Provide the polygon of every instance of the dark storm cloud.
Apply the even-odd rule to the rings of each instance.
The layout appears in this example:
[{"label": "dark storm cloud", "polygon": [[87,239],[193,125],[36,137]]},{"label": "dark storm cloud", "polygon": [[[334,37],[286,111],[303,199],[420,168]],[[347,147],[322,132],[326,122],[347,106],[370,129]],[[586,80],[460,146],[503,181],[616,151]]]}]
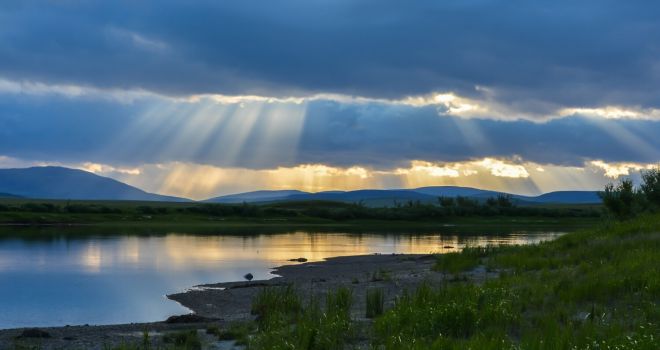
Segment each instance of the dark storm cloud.
[{"label": "dark storm cloud", "polygon": [[176,161],[202,163],[226,167],[270,168],[308,163],[318,163],[341,166],[359,165],[385,169],[406,165],[412,160],[448,162],[483,158],[520,156],[524,161],[581,166],[588,160],[599,159],[609,162],[633,162],[652,163],[660,160],[660,122],[639,120],[606,120],[575,117],[562,118],[545,123],[522,121],[473,120],[437,115],[437,111],[430,107],[419,108],[381,104],[343,104],[327,101],[316,101],[308,104],[298,140],[293,143],[289,134],[272,135],[274,123],[287,123],[291,118],[272,119],[273,111],[282,106],[267,104],[242,139],[232,136],[242,132],[230,126],[246,120],[238,105],[225,106],[221,109],[205,109],[207,116],[202,123],[192,123],[195,104],[172,104],[174,112],[149,119],[140,117],[153,110],[155,104],[172,102],[147,101],[124,104],[108,101],[43,97],[0,97],[0,155],[32,160],[67,162],[93,162],[120,165],[135,165]]},{"label": "dark storm cloud", "polygon": [[216,93],[279,96],[329,92],[391,98],[440,91],[451,91],[474,97],[484,92],[475,90],[476,85],[491,88],[495,99],[524,112],[546,113],[562,106],[596,106],[606,104],[651,107],[660,107],[660,45],[660,3],[653,1],[616,1],[612,0],[502,1],[472,0],[403,2],[390,0],[352,1],[187,1],[160,0],[156,1],[25,1],[0,4],[0,76],[11,79],[119,88],[142,88],[168,94]]},{"label": "dark storm cloud", "polygon": [[[430,107],[418,108],[369,105],[347,108],[332,102],[314,104],[309,108],[300,146],[305,152],[301,154],[299,162],[322,162],[343,165],[350,165],[364,162],[385,168],[415,159],[433,161],[460,161],[474,158],[519,156],[528,161],[551,164],[580,166],[588,159],[600,159],[610,162],[632,161],[653,163],[660,160],[660,121],[604,120],[576,117],[558,119],[543,123],[520,121],[473,120],[437,115],[437,111]],[[616,134],[635,134],[633,139],[620,138]]]}]

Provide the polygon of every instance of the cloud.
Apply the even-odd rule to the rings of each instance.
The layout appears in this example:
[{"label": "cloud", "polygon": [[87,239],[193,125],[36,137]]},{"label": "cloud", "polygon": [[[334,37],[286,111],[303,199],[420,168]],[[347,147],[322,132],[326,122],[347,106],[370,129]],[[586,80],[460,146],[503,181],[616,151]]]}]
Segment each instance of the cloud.
[{"label": "cloud", "polygon": [[[404,167],[379,170],[367,167],[340,167],[323,164],[303,164],[295,166],[259,170],[242,168],[226,168],[188,163],[147,164],[140,167],[140,174],[113,173],[112,176],[136,186],[155,192],[198,199],[203,199],[219,195],[263,189],[296,189],[313,192],[331,190],[353,190],[369,188],[412,188],[443,185],[464,186],[529,195],[561,190],[599,190],[613,179],[612,175],[601,164],[616,168],[616,164],[600,163],[596,165],[588,162],[579,166],[563,166],[530,162],[520,159],[515,160],[486,158],[463,162],[432,163],[415,160],[410,162]],[[632,177],[634,181],[639,182],[639,170],[660,166],[656,164],[638,164],[638,168],[631,167],[628,174],[620,174],[614,178],[625,176]]]},{"label": "cloud", "polygon": [[140,171],[139,168],[119,168],[108,165],[90,162],[86,162],[77,166],[72,167],[90,172],[99,174],[103,174],[108,175],[114,173],[133,175],[140,175]]},{"label": "cloud", "polygon": [[632,171],[638,172],[641,170],[649,170],[657,167],[660,165],[652,164],[626,163],[617,163],[609,164],[599,160],[595,160],[590,162],[591,165],[599,168],[605,171],[605,176],[615,179],[622,176],[626,176],[630,175]]},{"label": "cloud", "polygon": [[585,116],[600,117],[608,119],[627,119],[660,120],[660,109],[652,108],[638,108],[630,107],[608,106],[595,108],[569,108],[561,109],[558,113],[559,116],[565,116],[580,115]]},{"label": "cloud", "polygon": [[512,164],[508,164],[500,160],[490,158],[486,158],[476,163],[477,164],[489,170],[492,175],[500,177],[515,178],[526,178],[530,176],[525,167],[521,165]]},{"label": "cloud", "polygon": [[138,91],[181,97],[197,95],[258,96],[269,98],[295,98],[329,94],[398,101],[434,94],[452,94],[458,98],[448,102],[447,114],[472,114],[484,109],[489,114],[551,116],[564,109],[637,108],[641,111],[660,109],[658,84],[660,51],[652,44],[660,40],[657,3],[638,4],[609,0],[535,2],[513,3],[502,1],[419,1],[404,4],[391,0],[305,2],[301,0],[242,2],[197,1],[194,6],[182,0],[140,1],[69,1],[45,2],[28,0],[0,7],[0,75],[6,80],[36,82],[57,86],[82,86],[98,89]]},{"label": "cloud", "polygon": [[602,119],[574,116],[538,123],[522,120],[467,119],[438,113],[437,106],[420,106],[374,102],[340,102],[323,99],[295,102],[259,100],[228,101],[218,102],[207,96],[192,101],[145,97],[125,102],[113,99],[71,98],[54,95],[0,95],[0,154],[26,159],[38,159],[74,163],[91,162],[118,164],[130,168],[137,164],[178,162],[261,169],[302,164],[323,164],[342,167],[396,168],[415,160],[430,162],[456,162],[487,158],[510,159],[517,156],[541,164],[580,165],[586,160],[602,160],[606,162],[652,163],[660,160],[660,122],[651,120],[623,119]]}]

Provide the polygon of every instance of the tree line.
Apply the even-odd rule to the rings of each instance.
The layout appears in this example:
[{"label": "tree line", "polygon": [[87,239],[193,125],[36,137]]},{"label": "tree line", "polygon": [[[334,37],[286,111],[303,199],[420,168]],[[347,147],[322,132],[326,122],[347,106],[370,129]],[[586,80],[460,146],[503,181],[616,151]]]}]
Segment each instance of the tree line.
[{"label": "tree line", "polygon": [[596,217],[602,214],[598,208],[582,206],[519,206],[510,196],[501,195],[483,200],[464,197],[439,197],[435,203],[428,203],[417,201],[397,202],[388,207],[367,207],[363,202],[351,203],[319,201],[284,202],[265,204],[233,204],[199,203],[187,205],[176,205],[164,206],[160,203],[149,204],[139,203],[103,204],[66,202],[61,204],[56,202],[46,203],[33,202],[9,204],[0,204],[0,212],[22,212],[76,214],[117,214],[143,216],[152,216],[180,214],[221,218],[318,218],[338,221],[347,220],[430,220],[443,218],[479,216],[485,217],[500,216],[567,217]]},{"label": "tree line", "polygon": [[603,191],[599,193],[605,207],[612,216],[618,219],[622,220],[631,218],[645,212],[657,212],[660,208],[660,168],[654,169],[642,172],[642,183],[635,187],[631,179],[622,179],[616,184],[609,183]]}]

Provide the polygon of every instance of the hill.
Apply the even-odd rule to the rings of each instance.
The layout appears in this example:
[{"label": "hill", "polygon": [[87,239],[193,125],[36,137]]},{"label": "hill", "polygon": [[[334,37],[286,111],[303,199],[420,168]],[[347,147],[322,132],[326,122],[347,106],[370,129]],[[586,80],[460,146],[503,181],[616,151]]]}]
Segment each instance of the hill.
[{"label": "hill", "polygon": [[436,203],[439,196],[452,197],[463,196],[481,201],[500,195],[509,195],[520,204],[545,204],[552,203],[575,204],[601,203],[596,191],[563,191],[551,192],[537,196],[528,196],[509,194],[502,192],[465,187],[449,186],[434,186],[411,189],[373,190],[339,191],[331,191],[311,193],[294,190],[274,191],[259,191],[235,194],[208,199],[207,202],[220,203],[235,203],[244,202],[251,203],[285,201],[324,201],[361,202],[368,206],[391,206],[397,203],[405,203],[409,201],[418,201],[424,203]]},{"label": "hill", "polygon": [[597,191],[558,191],[546,193],[536,197],[527,197],[526,201],[527,200],[539,203],[573,203],[577,204],[600,203],[601,201]]},{"label": "hill", "polygon": [[137,188],[112,179],[81,170],[62,167],[49,166],[15,169],[0,169],[0,193],[10,193],[15,197],[46,199],[99,200],[129,200],[152,201],[189,201],[186,199],[149,193]]},{"label": "hill", "polygon": [[306,192],[295,190],[263,190],[259,191],[255,191],[235,194],[207,199],[206,202],[221,203],[231,203],[254,202],[283,200],[290,196],[297,195],[307,194]]}]

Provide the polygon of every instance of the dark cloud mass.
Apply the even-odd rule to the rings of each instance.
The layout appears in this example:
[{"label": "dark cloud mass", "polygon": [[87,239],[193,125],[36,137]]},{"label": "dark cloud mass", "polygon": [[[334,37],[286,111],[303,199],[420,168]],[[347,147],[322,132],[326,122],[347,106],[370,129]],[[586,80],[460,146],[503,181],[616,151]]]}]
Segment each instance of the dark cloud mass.
[{"label": "dark cloud mass", "polygon": [[654,1],[616,1],[612,0],[502,1],[473,0],[400,2],[392,0],[348,1],[344,0],[294,1],[127,1],[31,1],[11,2],[0,5],[0,77],[12,79],[118,88],[141,88],[167,94],[221,93],[226,94],[257,94],[269,96],[300,95],[328,92],[374,97],[392,98],[438,91],[453,91],[466,96],[480,95],[475,86],[491,88],[495,99],[525,111],[545,113],[564,106],[596,106],[608,104],[649,107],[660,107],[660,92],[658,86],[660,54],[660,4]]},{"label": "dark cloud mass", "polygon": [[[270,168],[308,163],[347,166],[358,165],[386,169],[406,165],[412,160],[448,162],[491,157],[508,158],[519,155],[523,160],[541,163],[582,166],[588,160],[599,159],[609,162],[657,162],[660,151],[660,122],[636,120],[603,120],[575,117],[562,118],[545,123],[466,119],[438,115],[433,107],[419,108],[378,104],[343,104],[327,101],[317,101],[308,104],[300,131],[292,135],[288,124],[284,124],[282,136],[274,135],[272,127],[278,123],[288,123],[290,118],[277,119],[272,116],[278,105],[265,105],[249,129],[234,128],[238,123],[247,121],[237,105],[225,106],[217,110],[207,108],[202,123],[194,122],[192,107],[173,104],[178,113],[147,119],[141,117],[153,109],[154,100],[126,104],[79,99],[0,97],[0,155],[44,161],[77,162],[93,161],[100,163],[134,165],[175,161],[210,164],[226,167]],[[631,139],[620,135],[636,135]]]}]

